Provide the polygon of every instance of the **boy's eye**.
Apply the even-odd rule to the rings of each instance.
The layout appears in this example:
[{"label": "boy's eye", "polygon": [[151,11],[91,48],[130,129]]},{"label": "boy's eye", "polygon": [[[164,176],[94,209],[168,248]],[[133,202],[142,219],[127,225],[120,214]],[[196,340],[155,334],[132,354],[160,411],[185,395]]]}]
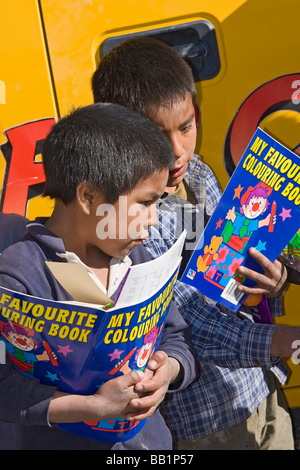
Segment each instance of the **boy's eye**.
[{"label": "boy's eye", "polygon": [[150,201],[145,201],[141,204],[144,205],[146,207],[152,206],[151,205],[155,202],[152,200]]},{"label": "boy's eye", "polygon": [[192,129],[192,125],[188,125],[188,126],[183,127],[181,130],[182,133],[185,133]]}]

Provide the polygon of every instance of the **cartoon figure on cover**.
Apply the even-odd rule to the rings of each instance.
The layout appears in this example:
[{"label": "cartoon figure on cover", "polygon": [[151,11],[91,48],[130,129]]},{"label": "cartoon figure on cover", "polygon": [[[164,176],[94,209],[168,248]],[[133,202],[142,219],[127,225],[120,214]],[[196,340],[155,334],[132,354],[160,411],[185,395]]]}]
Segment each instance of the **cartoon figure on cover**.
[{"label": "cartoon figure on cover", "polygon": [[33,375],[34,373],[34,364],[39,361],[50,361],[53,365],[57,366],[56,356],[50,349],[49,345],[44,340],[42,345],[38,344],[34,339],[34,331],[30,328],[19,325],[17,323],[11,322],[4,323],[0,321],[0,332],[3,340],[5,341],[7,354],[16,367],[22,372],[26,374]]},{"label": "cartoon figure on cover", "polygon": [[[136,365],[136,369],[143,370],[146,366],[148,360],[154,351],[157,338],[163,330],[163,322],[159,329],[156,325],[145,335],[144,341],[140,348],[134,347],[125,357],[121,358],[109,372],[110,375],[114,375],[118,372],[125,374],[134,369],[131,367]],[[112,433],[116,429],[125,431],[134,428],[138,423],[138,421],[133,422],[122,419],[110,419],[97,422],[85,422],[85,424],[91,426],[93,430],[105,431],[109,432],[111,429]],[[118,351],[116,350],[110,355],[112,360],[120,358],[118,352],[122,355],[123,351]]]},{"label": "cartoon figure on cover", "polygon": [[[136,365],[135,369],[144,370],[148,360],[154,351],[156,341],[158,336],[161,334],[164,323],[158,329],[156,325],[145,335],[144,342],[138,350],[136,346],[128,353],[126,357],[121,359],[108,374],[113,375],[119,371],[124,374],[131,372],[132,368],[129,364],[131,357],[133,357],[133,364]],[[109,354],[112,358],[113,360],[113,354]]]},{"label": "cartoon figure on cover", "polygon": [[[275,201],[272,203],[270,212],[264,218],[260,217],[269,209],[270,203],[268,199],[273,189],[260,181],[255,187],[249,186],[241,196],[242,187],[236,188],[234,197],[240,197],[240,210],[236,212],[236,206],[232,206],[225,216],[226,224],[220,237],[215,235],[211,238],[210,244],[204,247],[204,255],[199,256],[197,262],[197,271],[203,273],[205,279],[221,287],[226,285],[228,281],[228,277],[235,277],[235,272],[244,259],[243,253],[251,238],[252,234],[263,227],[268,227],[269,232],[273,231],[276,220],[276,205]],[[220,219],[217,225],[219,229],[224,221]]]},{"label": "cartoon figure on cover", "polygon": [[223,241],[238,251],[243,252],[253,232],[264,226],[269,226],[271,222],[271,228],[276,222],[276,216],[273,205],[272,210],[263,220],[258,220],[258,217],[266,211],[269,205],[268,197],[271,193],[272,189],[264,183],[260,182],[254,188],[250,186],[241,198],[240,214],[235,212],[235,206],[227,212],[226,219],[232,222],[232,231],[230,225],[223,231]]}]

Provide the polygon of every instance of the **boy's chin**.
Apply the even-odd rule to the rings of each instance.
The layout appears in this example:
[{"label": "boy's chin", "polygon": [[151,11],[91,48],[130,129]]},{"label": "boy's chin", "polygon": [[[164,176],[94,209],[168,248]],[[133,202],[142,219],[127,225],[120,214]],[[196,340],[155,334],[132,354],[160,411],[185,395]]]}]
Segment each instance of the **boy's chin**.
[{"label": "boy's chin", "polygon": [[170,178],[168,181],[166,188],[166,192],[170,192],[171,193],[175,191],[180,183],[183,181],[184,175],[182,177],[174,178]]},{"label": "boy's chin", "polygon": [[176,182],[172,180],[173,181],[169,181],[165,189],[165,192],[171,193],[175,191],[176,190],[178,186],[181,181],[181,180],[177,182]]}]

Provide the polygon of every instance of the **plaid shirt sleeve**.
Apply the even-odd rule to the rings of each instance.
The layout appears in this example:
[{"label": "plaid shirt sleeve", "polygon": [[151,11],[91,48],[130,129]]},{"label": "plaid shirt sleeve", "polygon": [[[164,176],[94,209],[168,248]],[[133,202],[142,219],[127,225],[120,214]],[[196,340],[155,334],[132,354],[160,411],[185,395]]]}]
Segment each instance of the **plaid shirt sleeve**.
[{"label": "plaid shirt sleeve", "polygon": [[[234,368],[260,367],[270,368],[278,362],[279,358],[270,358],[270,352],[272,337],[275,326],[271,325],[258,325],[246,319],[242,320],[235,315],[222,313],[217,306],[207,303],[204,296],[195,288],[181,282],[177,281],[174,291],[174,300],[181,314],[191,328],[192,334],[192,341],[196,349],[199,360],[210,362],[222,367]],[[159,216],[159,222],[158,227],[152,227],[149,238],[144,244],[151,257],[154,258],[164,253],[173,243],[172,237],[175,233],[176,215],[162,210]],[[161,228],[167,238],[162,240],[160,233]]]},{"label": "plaid shirt sleeve", "polygon": [[268,299],[268,300],[270,311],[273,317],[278,317],[283,315],[283,310],[282,305],[283,297],[281,294],[281,296],[274,298],[272,298]]},{"label": "plaid shirt sleeve", "polygon": [[207,303],[199,291],[194,291],[187,285],[178,281],[174,290],[174,299],[180,312],[190,326],[192,333],[192,340],[197,352],[197,356],[199,360],[209,362],[222,367],[233,368],[241,368],[257,367],[270,368],[278,362],[279,358],[271,358],[270,353],[272,338],[275,326],[258,324],[251,322],[250,320],[238,318],[235,314],[227,314],[223,313],[214,305]]}]

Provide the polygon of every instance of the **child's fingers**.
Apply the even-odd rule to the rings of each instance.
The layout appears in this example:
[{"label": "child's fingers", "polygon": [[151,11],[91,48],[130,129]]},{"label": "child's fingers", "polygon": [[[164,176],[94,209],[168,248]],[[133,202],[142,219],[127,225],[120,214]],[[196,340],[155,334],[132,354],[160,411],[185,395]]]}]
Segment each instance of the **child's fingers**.
[{"label": "child's fingers", "polygon": [[156,370],[160,367],[167,362],[168,358],[167,354],[163,351],[156,351],[150,358],[147,365],[147,368],[151,370]]},{"label": "child's fingers", "polygon": [[238,267],[238,272],[249,279],[255,282],[256,286],[252,287],[248,287],[244,285],[239,285],[239,290],[247,294],[253,294],[255,295],[264,294],[268,296],[278,296],[280,293],[286,282],[287,277],[286,270],[282,264],[277,259],[273,263],[259,251],[252,247],[249,251],[250,255],[258,262],[265,273],[259,273],[243,266]]},{"label": "child's fingers", "polygon": [[152,415],[155,410],[162,401],[165,395],[159,392],[154,393],[146,396],[142,398],[136,398],[132,399],[130,403],[130,407],[137,410],[131,412],[126,415],[126,419],[133,420],[144,419]]},{"label": "child's fingers", "polygon": [[[143,380],[138,383],[135,387],[135,391],[138,393],[148,393],[156,390],[158,386],[157,383],[157,371],[163,367],[167,362],[168,358],[167,354],[163,351],[158,351],[153,355],[151,356],[148,362],[145,372]],[[159,373],[158,379],[160,375]]]}]

